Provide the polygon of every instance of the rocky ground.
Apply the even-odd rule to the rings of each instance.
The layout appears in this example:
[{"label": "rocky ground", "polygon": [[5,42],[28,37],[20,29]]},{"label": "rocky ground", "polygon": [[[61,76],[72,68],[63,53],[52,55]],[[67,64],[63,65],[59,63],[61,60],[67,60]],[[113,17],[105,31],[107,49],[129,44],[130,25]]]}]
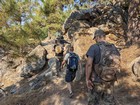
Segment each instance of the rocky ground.
[{"label": "rocky ground", "polygon": [[[10,95],[10,94],[6,97],[2,99],[1,98],[0,105],[86,105],[87,103],[87,99],[86,94],[87,96],[87,90],[84,77],[80,80],[82,81],[75,81],[73,85],[74,89],[74,97],[71,99],[68,98],[68,93],[65,82],[64,81],[62,77],[61,78],[57,78],[53,77],[54,78],[50,81],[47,81],[46,85],[44,87],[40,88],[37,90],[32,91],[20,94],[21,95]],[[133,59],[134,59],[138,56],[139,56],[140,49],[136,46],[131,46],[131,47],[121,50],[122,60],[122,67],[118,80],[115,85],[115,96],[118,103],[118,105],[140,105],[140,99],[139,101],[140,93],[140,83],[138,82],[133,81],[132,74],[131,70],[129,69],[129,65]],[[26,84],[26,82],[24,80],[20,82]]]}]

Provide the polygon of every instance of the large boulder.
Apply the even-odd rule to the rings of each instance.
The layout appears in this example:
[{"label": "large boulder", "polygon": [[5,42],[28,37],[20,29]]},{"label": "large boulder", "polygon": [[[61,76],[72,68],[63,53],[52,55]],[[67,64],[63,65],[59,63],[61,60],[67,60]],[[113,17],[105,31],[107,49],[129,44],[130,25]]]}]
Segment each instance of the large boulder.
[{"label": "large boulder", "polygon": [[48,62],[49,71],[52,71],[54,75],[56,75],[60,72],[57,70],[59,70],[61,66],[60,67],[60,63],[58,59],[54,57],[55,58],[51,58]]},{"label": "large boulder", "polygon": [[52,71],[47,70],[45,71],[37,76],[37,77],[30,81],[29,86],[31,87],[28,87],[32,90],[34,90],[38,89],[43,86],[46,85],[46,82],[51,80],[53,76],[53,75]]},{"label": "large boulder", "polygon": [[49,59],[55,56],[55,54],[53,50],[54,48],[53,49],[54,44],[50,44],[43,46],[47,52],[47,54],[46,58]]},{"label": "large boulder", "polygon": [[70,16],[65,22],[63,27],[64,31],[64,33],[67,33],[67,35],[72,36],[73,36],[74,33],[80,30],[80,28],[87,28],[85,29],[92,27],[98,27],[99,25],[103,25],[107,27],[108,27],[109,31],[114,34],[116,35],[120,35],[123,36],[124,34],[124,32],[127,26],[126,21],[125,21],[127,18],[125,11],[121,8],[122,7],[118,5],[108,6],[99,5],[97,6],[92,7],[94,8],[80,10],[74,11],[72,12]]},{"label": "large boulder", "polygon": [[[73,22],[77,21],[78,20],[85,20],[89,18],[92,11],[92,9],[86,9],[82,10],[77,10],[73,11],[69,17],[65,22],[63,26],[64,30],[67,30],[72,26]],[[85,24],[85,26],[86,26],[86,25]],[[89,25],[88,26],[89,28]]]},{"label": "large boulder", "polygon": [[74,52],[78,54],[80,57],[80,58],[84,56],[85,56],[86,53],[90,46],[95,43],[90,36],[79,36],[75,42],[74,43]]},{"label": "large boulder", "polygon": [[22,72],[21,76],[24,77],[32,76],[35,72],[36,73],[40,72],[46,63],[46,55],[47,53],[45,49],[40,45],[38,45],[26,58],[26,60],[22,63],[23,64],[19,66],[18,69],[20,69]]},{"label": "large boulder", "polygon": [[[75,39],[73,43],[74,47],[74,51],[81,57],[85,56],[86,53],[90,46],[96,42],[93,40],[93,38],[95,31],[99,29],[99,28],[105,31],[106,32],[108,32],[108,28],[101,26],[97,26],[99,27],[93,27],[88,29],[84,29],[85,33],[84,33],[82,29],[79,31],[75,33],[74,39]],[[119,38],[113,34],[107,34],[106,39],[107,41],[116,45],[118,45],[118,40]]]},{"label": "large boulder", "polygon": [[58,72],[58,68],[60,67],[60,63],[58,59],[54,58],[52,58],[48,60],[48,67],[45,71],[38,75],[37,75],[36,79],[35,77],[32,81],[30,81],[29,85],[33,91],[34,90],[37,89],[45,85],[47,81],[51,80],[53,76],[56,76]]},{"label": "large boulder", "polygon": [[69,29],[67,31],[68,33],[67,34],[69,38],[73,37],[73,36],[75,32],[80,30],[82,28],[90,28],[90,26],[86,23],[82,21],[75,21],[71,24],[71,28],[70,26]]},{"label": "large boulder", "polygon": [[132,61],[131,64],[131,68],[132,72],[135,77],[136,81],[138,79],[140,79],[140,57],[138,57]]}]

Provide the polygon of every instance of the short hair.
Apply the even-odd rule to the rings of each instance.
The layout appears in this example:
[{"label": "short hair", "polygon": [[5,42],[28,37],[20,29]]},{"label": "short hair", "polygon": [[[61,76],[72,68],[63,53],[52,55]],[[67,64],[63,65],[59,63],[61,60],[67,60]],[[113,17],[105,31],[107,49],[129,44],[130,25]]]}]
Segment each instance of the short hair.
[{"label": "short hair", "polygon": [[104,31],[100,29],[98,31],[97,29],[93,35],[94,36],[93,39],[98,36],[101,37],[105,37],[106,35]]},{"label": "short hair", "polygon": [[74,47],[72,46],[70,46],[69,51],[74,51]]}]

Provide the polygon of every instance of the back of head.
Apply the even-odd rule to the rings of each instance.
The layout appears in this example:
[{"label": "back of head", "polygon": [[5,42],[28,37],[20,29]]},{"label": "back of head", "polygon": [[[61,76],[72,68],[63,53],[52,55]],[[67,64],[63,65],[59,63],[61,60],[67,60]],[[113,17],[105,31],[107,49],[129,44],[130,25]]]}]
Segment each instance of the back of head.
[{"label": "back of head", "polygon": [[55,53],[58,54],[62,53],[63,51],[62,47],[59,43],[59,45],[56,45],[55,48]]},{"label": "back of head", "polygon": [[96,37],[105,37],[106,34],[105,33],[103,30],[99,29],[98,31],[97,29],[93,35],[93,39]]},{"label": "back of head", "polygon": [[62,41],[64,38],[62,35],[58,37],[61,39]]},{"label": "back of head", "polygon": [[73,51],[72,52],[74,51],[74,47],[72,46],[70,46],[69,51]]}]

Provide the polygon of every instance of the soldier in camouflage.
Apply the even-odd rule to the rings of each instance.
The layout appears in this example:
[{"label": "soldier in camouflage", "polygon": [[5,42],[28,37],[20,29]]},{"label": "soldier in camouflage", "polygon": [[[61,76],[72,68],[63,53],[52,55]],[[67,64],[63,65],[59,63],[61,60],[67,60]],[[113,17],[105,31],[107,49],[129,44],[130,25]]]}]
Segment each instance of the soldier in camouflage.
[{"label": "soldier in camouflage", "polygon": [[[88,105],[116,105],[116,104],[113,94],[113,90],[115,79],[111,81],[107,82],[108,81],[103,81],[100,77],[98,73],[96,71],[95,65],[98,64],[99,64],[101,57],[101,50],[99,46],[97,45],[99,44],[95,44],[93,45],[89,48],[89,49],[86,54],[87,55],[86,72],[86,82],[88,89]],[[94,38],[97,43],[106,43],[105,39],[105,35],[104,31],[103,31],[99,29],[100,30],[95,31],[95,33],[93,38],[93,40]]]}]

